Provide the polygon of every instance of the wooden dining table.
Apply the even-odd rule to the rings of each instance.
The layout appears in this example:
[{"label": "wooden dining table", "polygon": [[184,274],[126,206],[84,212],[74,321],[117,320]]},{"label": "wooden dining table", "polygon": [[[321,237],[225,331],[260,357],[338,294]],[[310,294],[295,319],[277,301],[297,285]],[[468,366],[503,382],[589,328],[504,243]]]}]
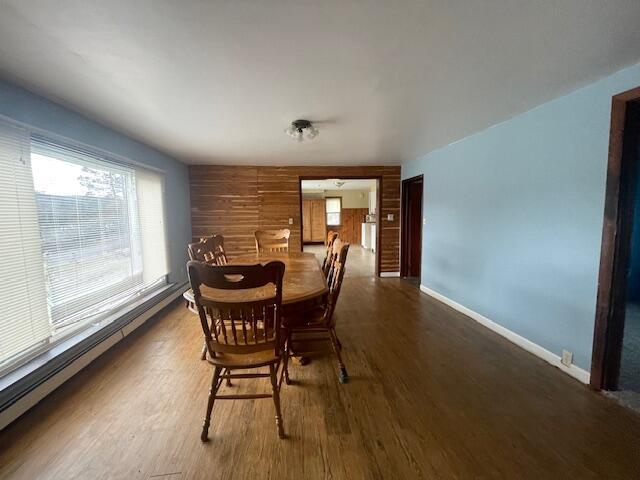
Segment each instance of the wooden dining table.
[{"label": "wooden dining table", "polygon": [[[285,265],[282,292],[282,304],[283,316],[291,315],[311,308],[322,303],[324,297],[328,292],[327,283],[315,254],[302,252],[290,252],[288,253],[258,253],[242,255],[229,260],[228,264],[237,265],[246,265],[265,264],[271,261],[282,261]],[[242,290],[224,290],[209,288],[202,285],[201,290],[202,296],[216,301],[227,302],[244,302],[273,296],[273,287],[266,286],[261,288]],[[195,306],[193,293],[190,289],[182,295],[191,311],[197,312]]]}]

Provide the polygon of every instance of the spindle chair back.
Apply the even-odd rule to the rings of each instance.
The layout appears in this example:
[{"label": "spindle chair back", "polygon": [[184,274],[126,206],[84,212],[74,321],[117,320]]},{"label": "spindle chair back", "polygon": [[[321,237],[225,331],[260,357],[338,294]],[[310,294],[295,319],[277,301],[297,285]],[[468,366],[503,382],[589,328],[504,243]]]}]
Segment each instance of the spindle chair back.
[{"label": "spindle chair back", "polygon": [[327,238],[326,254],[323,263],[322,270],[326,278],[327,277],[332,264],[335,258],[333,254],[333,246],[334,242],[338,237],[338,233],[330,230],[328,233]]},{"label": "spindle chair back", "polygon": [[188,246],[189,259],[219,265],[226,265],[228,262],[224,247],[224,237],[221,235],[211,235],[213,236],[203,237],[197,242],[191,243]]},{"label": "spindle chair back", "polygon": [[266,253],[289,252],[289,242],[291,233],[289,229],[282,229],[278,230],[258,230],[254,232],[256,251],[258,253]]},{"label": "spindle chair back", "polygon": [[[280,410],[279,390],[287,363],[286,338],[281,328],[282,285],[285,266],[281,261],[273,261],[263,265],[231,265],[217,266],[191,260],[187,265],[195,304],[198,312],[210,361],[215,367],[201,439],[207,441],[212,409],[215,399],[273,398],[276,410],[276,420],[279,436],[283,438],[284,434]],[[270,377],[272,385],[272,394],[253,394],[219,395],[218,391],[224,378],[229,386],[232,378],[255,378]],[[269,366],[269,373],[231,373],[238,369],[246,370]],[[216,290],[230,293],[225,301],[212,299]],[[281,378],[277,379],[278,368],[282,365]]]}]

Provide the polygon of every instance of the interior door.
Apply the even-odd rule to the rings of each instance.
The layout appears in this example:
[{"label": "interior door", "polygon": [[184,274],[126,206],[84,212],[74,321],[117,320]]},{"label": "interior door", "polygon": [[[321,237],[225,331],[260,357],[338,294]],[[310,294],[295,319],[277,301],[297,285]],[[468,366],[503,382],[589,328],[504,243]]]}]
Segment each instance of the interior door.
[{"label": "interior door", "polygon": [[312,200],[303,200],[302,220],[303,222],[303,242],[308,242],[312,241]]},{"label": "interior door", "polygon": [[406,277],[420,277],[421,270],[422,222],[422,211],[423,181],[422,176],[403,181],[402,186],[402,232],[401,255],[401,276]]},{"label": "interior door", "polygon": [[325,199],[320,199],[318,200],[312,200],[311,211],[312,209],[311,218],[311,241],[316,242],[324,242],[326,234],[326,224]]},{"label": "interior door", "polygon": [[408,227],[408,235],[410,244],[409,248],[408,269],[408,276],[413,277],[419,277],[421,268],[421,244],[422,222],[422,181],[418,181],[409,183],[408,204],[408,214],[409,218]]}]

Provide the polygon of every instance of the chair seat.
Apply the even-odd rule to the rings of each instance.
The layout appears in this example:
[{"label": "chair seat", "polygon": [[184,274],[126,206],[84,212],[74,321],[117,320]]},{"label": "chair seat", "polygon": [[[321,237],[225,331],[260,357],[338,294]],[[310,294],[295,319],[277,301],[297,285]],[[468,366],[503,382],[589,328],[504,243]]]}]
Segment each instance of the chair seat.
[{"label": "chair seat", "polygon": [[216,357],[212,358],[207,354],[207,359],[212,365],[228,368],[235,368],[239,369],[248,368],[255,368],[277,363],[280,361],[281,357],[274,354],[274,349],[270,349],[257,352],[246,354],[216,353]]}]

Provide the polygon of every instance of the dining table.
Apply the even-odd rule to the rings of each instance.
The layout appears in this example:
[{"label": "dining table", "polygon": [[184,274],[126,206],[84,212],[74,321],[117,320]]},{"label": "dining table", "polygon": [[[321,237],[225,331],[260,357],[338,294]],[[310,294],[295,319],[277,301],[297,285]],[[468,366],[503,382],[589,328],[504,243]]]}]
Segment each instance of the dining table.
[{"label": "dining table", "polygon": [[[284,263],[285,267],[282,290],[282,311],[284,317],[305,311],[321,304],[328,291],[327,283],[317,258],[314,254],[305,252],[261,252],[263,253],[244,254],[229,259],[228,263],[234,265],[245,265],[266,264],[272,261],[280,261]],[[256,300],[273,296],[273,287],[268,285],[264,287],[242,290],[222,290],[201,286],[201,292],[202,296],[212,300],[224,302],[242,302]],[[197,314],[192,290],[188,289],[183,295],[189,309]]]}]

